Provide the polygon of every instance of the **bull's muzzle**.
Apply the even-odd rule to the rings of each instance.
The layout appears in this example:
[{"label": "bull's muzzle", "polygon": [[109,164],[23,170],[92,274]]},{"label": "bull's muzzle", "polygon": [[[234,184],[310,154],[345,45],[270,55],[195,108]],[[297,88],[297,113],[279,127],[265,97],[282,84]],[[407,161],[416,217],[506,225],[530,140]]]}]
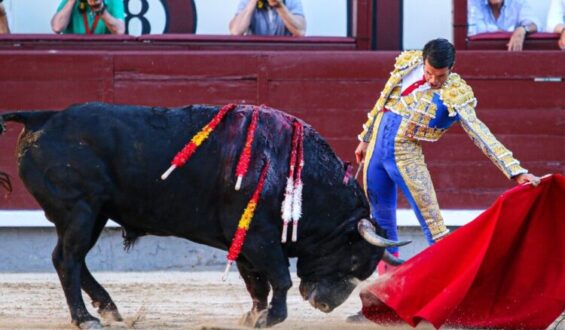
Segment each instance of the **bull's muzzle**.
[{"label": "bull's muzzle", "polygon": [[319,310],[326,313],[330,312],[333,309],[327,304],[322,302],[318,302],[316,298],[317,295],[316,288],[308,293],[307,297],[303,297],[310,303],[310,305]]},{"label": "bull's muzzle", "polygon": [[358,231],[363,238],[369,243],[376,246],[381,247],[394,247],[406,245],[412,242],[410,241],[395,241],[389,240],[377,234],[376,229],[372,222],[366,219],[361,219],[358,223],[357,228],[358,226]]}]

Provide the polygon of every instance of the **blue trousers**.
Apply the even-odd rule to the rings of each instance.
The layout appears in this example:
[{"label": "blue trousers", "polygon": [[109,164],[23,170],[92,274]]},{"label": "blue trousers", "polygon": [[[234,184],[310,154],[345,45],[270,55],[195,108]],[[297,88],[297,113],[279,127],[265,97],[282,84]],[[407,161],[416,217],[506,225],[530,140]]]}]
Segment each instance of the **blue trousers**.
[{"label": "blue trousers", "polygon": [[[371,212],[378,225],[385,230],[389,239],[398,240],[396,213],[397,207],[397,189],[400,188],[414,211],[427,240],[431,244],[449,232],[443,221],[430,175],[426,165],[419,141],[404,137],[399,131],[404,123],[401,116],[391,112],[387,111],[379,113],[375,123],[373,135],[367,151],[365,173],[365,185],[371,208]],[[389,249],[390,253],[398,252],[398,247]]]}]

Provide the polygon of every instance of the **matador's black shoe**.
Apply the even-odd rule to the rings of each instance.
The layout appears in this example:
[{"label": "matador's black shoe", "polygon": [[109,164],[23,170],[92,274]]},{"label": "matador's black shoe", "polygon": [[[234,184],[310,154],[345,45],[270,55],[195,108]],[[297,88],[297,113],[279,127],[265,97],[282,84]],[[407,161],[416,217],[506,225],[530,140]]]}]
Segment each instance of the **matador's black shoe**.
[{"label": "matador's black shoe", "polygon": [[346,318],[346,322],[351,323],[362,323],[369,322],[369,320],[363,315],[362,311],[359,311],[358,313],[351,315]]}]

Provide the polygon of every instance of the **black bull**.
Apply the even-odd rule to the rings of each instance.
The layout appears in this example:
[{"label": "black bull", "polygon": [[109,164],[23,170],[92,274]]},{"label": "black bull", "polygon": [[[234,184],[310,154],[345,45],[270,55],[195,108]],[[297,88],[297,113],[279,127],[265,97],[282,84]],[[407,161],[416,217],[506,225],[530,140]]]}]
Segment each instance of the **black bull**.
[{"label": "black bull", "polygon": [[[257,184],[261,169],[268,160],[270,164],[261,197],[237,263],[238,269],[253,300],[253,306],[243,323],[253,326],[270,326],[283,321],[287,317],[286,296],[291,284],[288,258],[296,256],[301,295],[318,309],[328,313],[345,300],[354,288],[356,281],[369,278],[389,241],[383,240],[368,229],[369,206],[356,179],[343,182],[346,171],[344,164],[314,129],[304,124],[303,214],[300,222],[297,242],[281,243],[281,207],[288,168],[294,117],[273,109],[263,109],[260,114],[249,170],[240,191],[234,191],[235,167],[245,141],[245,133],[251,117],[251,107],[240,106],[230,112],[184,167],[177,169],[165,182],[159,178],[177,151],[218,113],[219,107],[199,106],[171,109],[91,103],[71,106],[65,111],[23,112],[4,114],[0,119],[0,133],[4,128],[4,121],[17,121],[26,125],[17,145],[19,174],[27,188],[43,208],[48,219],[55,224],[58,238],[52,259],[62,285],[74,324],[83,327],[98,327],[100,322],[86,310],[80,289],[89,295],[101,316],[118,322],[121,317],[111,297],[90,273],[84,259],[97,240],[109,218],[123,227],[128,244],[143,235],[177,236],[224,250],[229,248],[240,217]],[[269,306],[267,301],[270,290],[274,292]]]}]

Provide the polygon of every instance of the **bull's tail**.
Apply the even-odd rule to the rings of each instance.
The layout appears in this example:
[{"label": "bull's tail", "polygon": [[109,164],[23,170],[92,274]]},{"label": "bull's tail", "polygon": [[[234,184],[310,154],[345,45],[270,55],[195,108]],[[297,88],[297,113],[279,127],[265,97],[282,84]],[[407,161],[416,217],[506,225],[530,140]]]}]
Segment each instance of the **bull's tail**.
[{"label": "bull's tail", "polygon": [[26,128],[34,130],[42,126],[56,111],[27,111],[25,112],[11,112],[5,113],[0,115],[0,135],[6,131],[6,127],[5,123],[11,121],[18,122],[24,124]]},{"label": "bull's tail", "polygon": [[[32,111],[28,112],[13,112],[5,113],[0,115],[0,135],[6,131],[6,122],[11,121],[18,122],[24,124],[26,128],[31,129],[36,129],[40,127],[56,112],[54,111]],[[0,187],[5,188],[8,192],[12,192],[12,186],[11,182],[10,177],[7,173],[0,171]]]}]

